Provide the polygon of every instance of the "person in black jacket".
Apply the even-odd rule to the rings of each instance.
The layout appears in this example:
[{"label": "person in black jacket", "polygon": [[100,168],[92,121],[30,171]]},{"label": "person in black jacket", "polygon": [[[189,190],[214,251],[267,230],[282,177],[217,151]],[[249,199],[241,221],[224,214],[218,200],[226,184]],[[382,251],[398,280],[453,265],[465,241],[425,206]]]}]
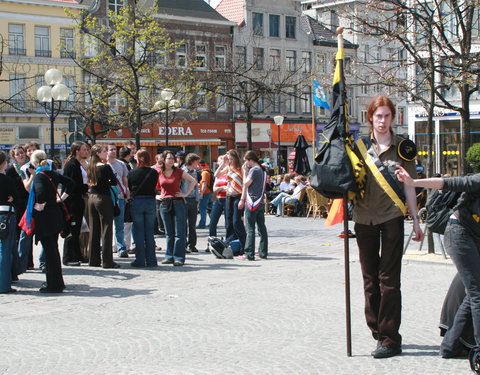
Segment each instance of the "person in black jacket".
[{"label": "person in black jacket", "polygon": [[15,292],[15,289],[11,289],[12,277],[12,267],[13,255],[16,250],[15,244],[16,234],[15,230],[16,224],[15,209],[14,209],[16,190],[15,181],[4,174],[7,164],[5,152],[0,151],[0,220],[5,220],[8,229],[8,233],[6,237],[0,240],[0,294]]},{"label": "person in black jacket", "polygon": [[[46,281],[39,290],[43,293],[59,293],[63,291],[65,287],[62,272],[59,252],[58,247],[58,236],[63,227],[64,219],[64,214],[60,206],[56,201],[64,200],[68,197],[74,186],[74,182],[69,178],[61,175],[49,169],[45,152],[41,150],[37,150],[31,156],[31,162],[35,168],[35,176],[32,183],[29,200],[27,207],[27,219],[31,211],[35,222],[35,240],[41,242],[45,253],[46,267]],[[60,183],[66,189],[59,198],[57,187]]]},{"label": "person in black jacket", "polygon": [[77,141],[72,143],[70,150],[71,153],[64,167],[63,175],[71,178],[75,183],[75,187],[65,202],[72,217],[70,228],[71,230],[71,235],[65,238],[63,252],[63,264],[69,266],[79,266],[81,261],[87,262],[81,253],[79,239],[82,222],[85,209],[84,195],[88,192],[88,186],[82,172],[82,167],[81,163],[88,157],[89,153],[88,146],[83,142]]},{"label": "person in black jacket", "polygon": [[455,315],[453,322],[446,332],[440,347],[440,353],[444,359],[461,356],[464,348],[461,338],[466,325],[471,317],[473,324],[474,337],[476,345],[480,345],[480,173],[461,177],[436,177],[424,179],[412,179],[408,173],[401,167],[397,167],[397,175],[399,180],[409,186],[438,189],[450,191],[463,192],[454,207],[445,230],[444,243],[447,251],[456,267],[462,282],[466,290],[466,294]]},{"label": "person in black jacket", "polygon": [[113,261],[112,246],[114,207],[110,192],[110,186],[116,186],[116,178],[110,165],[107,164],[107,147],[97,144],[91,147],[91,156],[87,171],[89,190],[88,206],[89,214],[89,226],[90,230],[89,243],[89,266],[108,268],[119,268],[120,266]]}]

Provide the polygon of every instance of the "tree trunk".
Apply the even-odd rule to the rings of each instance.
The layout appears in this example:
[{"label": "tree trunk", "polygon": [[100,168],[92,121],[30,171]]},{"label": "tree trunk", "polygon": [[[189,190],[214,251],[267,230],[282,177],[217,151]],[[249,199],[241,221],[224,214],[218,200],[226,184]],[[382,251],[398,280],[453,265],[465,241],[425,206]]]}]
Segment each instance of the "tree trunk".
[{"label": "tree trunk", "polygon": [[472,144],[471,129],[470,113],[469,100],[470,99],[469,92],[469,84],[464,84],[461,91],[462,105],[461,117],[460,132],[460,149],[459,166],[460,174],[466,175],[466,174],[471,172],[469,164],[465,160],[467,151]]},{"label": "tree trunk", "polygon": [[251,107],[246,107],[246,116],[247,136],[247,148],[248,150],[252,150],[253,149],[252,136],[252,118]]}]

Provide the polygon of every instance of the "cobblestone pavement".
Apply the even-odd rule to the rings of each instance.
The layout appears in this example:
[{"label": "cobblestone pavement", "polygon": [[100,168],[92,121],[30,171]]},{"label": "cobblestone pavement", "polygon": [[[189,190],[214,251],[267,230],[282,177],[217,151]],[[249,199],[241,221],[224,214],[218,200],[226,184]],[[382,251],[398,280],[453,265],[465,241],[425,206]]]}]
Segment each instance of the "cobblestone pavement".
[{"label": "cobblestone pavement", "polygon": [[[343,240],[339,239],[340,226],[325,228],[323,219],[279,218],[268,216],[267,221],[270,244],[269,260],[250,262],[238,260],[217,260],[205,251],[207,230],[200,230],[199,253],[187,255],[187,263],[183,268],[162,265],[156,269],[134,269],[129,266],[130,259],[116,259],[123,267],[118,270],[106,270],[84,266],[63,268],[67,289],[64,294],[42,295],[37,291],[45,276],[37,270],[24,274],[16,285],[18,293],[0,296],[1,313],[0,374],[8,374],[329,374],[414,374],[453,375],[470,373],[467,359],[443,359],[438,356],[440,338],[437,326],[442,302],[456,268],[440,255],[422,256],[416,243],[412,243],[403,262],[403,355],[389,359],[375,360],[369,354],[375,344],[364,322],[362,288],[356,243],[351,241],[352,358],[346,356]],[[156,242],[164,248],[165,240],[160,237]]]}]

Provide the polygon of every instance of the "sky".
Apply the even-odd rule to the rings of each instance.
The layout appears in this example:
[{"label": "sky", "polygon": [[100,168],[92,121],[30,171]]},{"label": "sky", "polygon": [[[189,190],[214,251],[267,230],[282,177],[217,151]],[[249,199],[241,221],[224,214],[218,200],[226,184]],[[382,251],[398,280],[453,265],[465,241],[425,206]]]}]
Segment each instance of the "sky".
[{"label": "sky", "polygon": [[215,6],[221,1],[219,0],[204,0],[208,3],[209,2],[212,7],[215,8]]}]

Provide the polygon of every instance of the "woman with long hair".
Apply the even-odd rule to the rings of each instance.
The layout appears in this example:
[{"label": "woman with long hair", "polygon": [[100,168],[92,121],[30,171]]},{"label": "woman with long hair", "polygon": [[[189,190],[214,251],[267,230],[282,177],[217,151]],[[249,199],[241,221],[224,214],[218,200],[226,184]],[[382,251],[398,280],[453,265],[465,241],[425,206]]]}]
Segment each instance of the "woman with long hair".
[{"label": "woman with long hair", "polygon": [[245,162],[242,167],[243,175],[243,187],[241,199],[238,204],[238,208],[243,209],[246,205],[245,218],[247,230],[246,244],[244,248],[246,259],[250,261],[255,260],[255,227],[258,226],[258,230],[260,234],[259,255],[261,259],[267,259],[268,253],[268,236],[265,224],[264,209],[264,196],[267,178],[267,174],[259,162],[257,154],[253,151],[248,151],[244,157]]},{"label": "woman with long hair", "polygon": [[[183,266],[185,261],[186,231],[186,210],[184,198],[189,195],[196,185],[195,179],[182,169],[175,167],[175,154],[167,149],[163,154],[164,161],[160,169],[161,171],[158,178],[157,189],[161,193],[156,197],[161,201],[160,212],[165,226],[167,247],[165,258],[161,264],[172,264],[175,266]],[[189,186],[186,192],[181,192],[180,185],[182,180],[189,182]]]},{"label": "woman with long hair", "polygon": [[80,242],[79,237],[85,209],[85,204],[84,197],[88,190],[88,185],[84,182],[84,178],[82,172],[82,163],[90,154],[87,146],[84,142],[76,141],[71,144],[70,150],[70,154],[64,167],[63,175],[71,178],[75,183],[74,189],[65,202],[72,217],[71,226],[71,235],[65,238],[63,252],[63,264],[69,266],[79,266],[81,261],[86,261],[83,256],[80,249]]},{"label": "woman with long hair", "polygon": [[[26,154],[24,148],[20,145],[15,145],[9,151],[12,162],[10,166],[5,169],[5,174],[14,180],[17,196],[14,204],[17,223],[19,222],[25,211],[28,199],[29,193],[25,187],[23,180],[27,178],[25,173],[21,168],[26,162]],[[23,273],[27,270],[29,261],[31,262],[31,266],[33,267],[33,256],[32,252],[33,248],[33,240],[32,236],[28,236],[24,233],[22,234],[21,228],[17,226],[16,231],[16,240],[18,251],[14,252],[13,269],[13,276],[15,280],[16,275]]]},{"label": "woman with long hair", "polygon": [[7,235],[0,239],[0,294],[15,292],[15,289],[11,289],[12,277],[13,254],[16,252],[15,246],[16,242],[16,215],[15,210],[16,182],[5,174],[5,170],[7,166],[6,154],[2,151],[0,151],[0,220],[5,223],[8,231]]},{"label": "woman with long hair", "polygon": [[135,158],[137,163],[137,168],[131,170],[128,175],[128,186],[130,191],[131,197],[130,207],[133,224],[133,233],[136,246],[135,259],[130,265],[134,267],[157,267],[157,260],[155,254],[155,240],[154,240],[156,207],[155,200],[156,191],[155,191],[158,178],[158,174],[156,170],[150,167],[150,155],[146,150],[141,149],[136,152]]},{"label": "woman with long hair", "polygon": [[[63,227],[64,215],[60,206],[57,202],[59,197],[63,202],[68,197],[74,186],[74,182],[69,178],[50,170],[45,152],[41,150],[37,150],[32,153],[30,160],[31,164],[35,167],[35,176],[32,183],[28,202],[26,210],[26,222],[31,222],[32,216],[35,220],[35,240],[41,242],[45,253],[46,281],[39,290],[43,293],[57,293],[62,292],[65,287],[63,279],[59,252],[58,247],[58,236]],[[64,191],[60,198],[57,190],[58,184],[62,184]]]},{"label": "woman with long hair", "polygon": [[121,267],[113,261],[112,243],[114,208],[110,192],[110,186],[116,186],[116,178],[111,167],[107,163],[107,147],[102,145],[97,144],[92,146],[90,153],[90,161],[87,170],[87,174],[89,189],[88,207],[89,213],[89,226],[90,230],[89,243],[89,265],[94,267],[113,268]]},{"label": "woman with long hair", "polygon": [[228,161],[227,168],[227,179],[228,183],[227,188],[227,193],[225,209],[226,227],[227,233],[233,233],[229,238],[227,237],[227,242],[234,240],[238,238],[241,244],[241,252],[243,255],[243,250],[245,246],[246,238],[246,233],[244,224],[242,219],[244,211],[244,209],[239,207],[239,203],[241,198],[243,187],[243,180],[242,165],[237,151],[232,149],[227,152],[226,160]]}]

